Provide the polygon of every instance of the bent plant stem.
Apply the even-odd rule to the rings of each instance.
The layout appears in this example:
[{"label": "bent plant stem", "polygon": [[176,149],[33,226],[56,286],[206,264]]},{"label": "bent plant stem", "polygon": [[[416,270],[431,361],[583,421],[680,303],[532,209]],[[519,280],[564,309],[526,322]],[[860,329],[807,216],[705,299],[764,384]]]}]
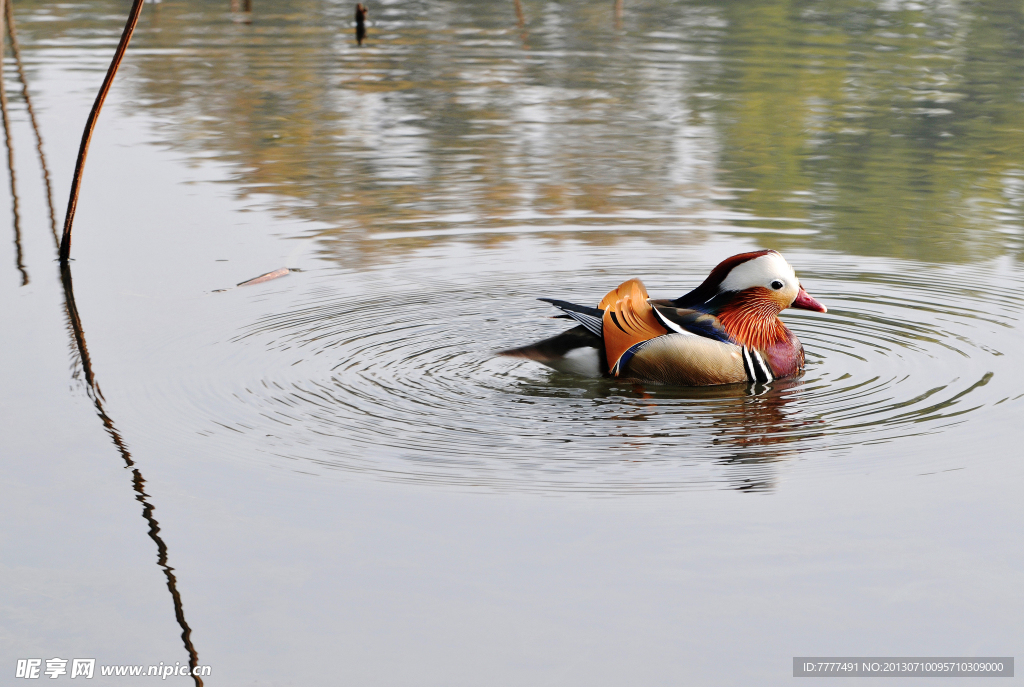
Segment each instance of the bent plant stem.
[{"label": "bent plant stem", "polygon": [[[186,620],[174,570],[168,563],[168,548],[160,534],[160,526],[154,515],[155,506],[149,501],[150,496],[144,491],[145,481],[126,444],[104,407],[104,399],[94,375],[82,325],[74,298],[71,270],[69,263],[60,263],[60,269],[65,301],[65,308],[74,342],[84,374],[87,392],[94,405],[97,414],[125,464],[132,474],[132,485],[136,500],[142,504],[142,515],[148,526],[148,535],[157,546],[158,564],[165,576],[168,589],[171,595],[176,620],[182,631],[181,636],[185,648],[189,656],[189,667],[194,670],[198,664],[198,655],[191,638],[191,630]],[[193,673],[192,677],[196,687],[204,687],[201,677]]]},{"label": "bent plant stem", "polygon": [[[8,114],[8,105],[2,69],[0,69],[0,116],[4,128],[12,203],[14,238],[16,253],[16,264],[22,278],[22,286],[29,284],[29,277],[24,265],[23,254],[21,243],[20,223],[14,164],[14,159],[10,120]],[[3,30],[0,26],[0,68],[3,64],[3,45],[2,40]],[[10,0],[0,0],[0,4],[9,7]],[[0,23],[2,23],[4,12],[0,10]]]},{"label": "bent plant stem", "polygon": [[69,260],[71,243],[71,230],[75,212],[87,153],[92,134],[100,111],[112,84],[115,75],[123,58],[139,18],[145,0],[134,0],[119,43],[86,123],[75,168],[59,251],[60,262],[64,264]]},{"label": "bent plant stem", "polygon": [[50,176],[44,155],[42,138],[33,107],[21,57],[13,9],[13,2],[9,0],[0,0],[0,2],[4,2],[7,33],[10,39],[12,52],[22,87],[22,91],[31,125],[35,134],[38,153],[43,175],[50,218],[51,230],[55,244],[59,247],[59,238]]}]

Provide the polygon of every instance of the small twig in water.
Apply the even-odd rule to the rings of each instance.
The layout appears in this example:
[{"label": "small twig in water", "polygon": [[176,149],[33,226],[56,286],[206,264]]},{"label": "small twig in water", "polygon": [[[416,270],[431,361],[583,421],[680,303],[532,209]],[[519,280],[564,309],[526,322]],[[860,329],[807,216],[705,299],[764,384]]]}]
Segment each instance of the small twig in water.
[{"label": "small twig in water", "polygon": [[271,272],[263,274],[249,280],[243,281],[235,286],[240,286],[253,285],[263,283],[286,275],[293,271],[288,268],[282,268]]},{"label": "small twig in water", "polygon": [[87,151],[98,116],[129,43],[140,15],[145,0],[134,0],[119,43],[86,123],[75,168],[59,251],[60,260],[62,264],[69,260],[71,243],[71,231],[81,183]]},{"label": "small twig in water", "polygon": [[366,37],[366,29],[365,22],[368,10],[362,3],[356,4],[355,13],[356,30],[355,32],[358,45],[361,47]]}]

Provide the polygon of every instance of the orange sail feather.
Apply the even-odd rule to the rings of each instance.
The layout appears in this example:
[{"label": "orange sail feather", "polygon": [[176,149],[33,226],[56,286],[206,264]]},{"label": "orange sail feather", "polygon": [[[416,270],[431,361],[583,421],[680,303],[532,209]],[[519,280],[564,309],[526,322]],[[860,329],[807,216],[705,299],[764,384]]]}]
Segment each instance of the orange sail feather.
[{"label": "orange sail feather", "polygon": [[624,352],[634,345],[669,332],[658,321],[648,301],[649,296],[641,280],[632,279],[623,283],[604,297],[598,307],[604,311],[603,322],[603,337],[608,365],[611,370]]}]

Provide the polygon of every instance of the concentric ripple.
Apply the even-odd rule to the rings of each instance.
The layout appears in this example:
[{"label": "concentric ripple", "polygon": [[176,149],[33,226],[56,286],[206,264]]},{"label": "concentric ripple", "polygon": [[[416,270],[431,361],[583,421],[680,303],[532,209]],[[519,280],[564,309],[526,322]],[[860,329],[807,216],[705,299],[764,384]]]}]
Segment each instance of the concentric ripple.
[{"label": "concentric ripple", "polygon": [[[1022,376],[1005,353],[1020,349],[1020,304],[1012,294],[1024,279],[1011,262],[945,266],[819,254],[788,255],[809,291],[830,307],[828,315],[788,311],[784,318],[806,345],[808,367],[803,377],[761,388],[686,389],[583,379],[554,372],[532,362],[494,356],[494,351],[556,333],[567,325],[534,299],[547,293],[588,302],[636,271],[626,266],[606,267],[627,255],[646,267],[640,273],[653,293],[673,293],[699,281],[712,262],[699,252],[670,257],[639,242],[628,251],[589,247],[577,265],[566,265],[572,246],[548,246],[532,239],[523,247],[532,258],[516,261],[503,250],[474,250],[472,260],[426,251],[393,266],[354,271],[331,269],[307,275],[301,296],[248,324],[226,344],[235,353],[252,349],[270,369],[239,370],[228,364],[228,377],[190,398],[203,399],[207,436],[224,436],[232,448],[296,470],[323,474],[336,470],[371,474],[378,479],[529,491],[652,492],[695,488],[768,489],[786,464],[848,466],[889,456],[935,467],[920,438],[974,422],[997,404],[1020,405]],[[227,379],[250,375],[242,388]]]}]

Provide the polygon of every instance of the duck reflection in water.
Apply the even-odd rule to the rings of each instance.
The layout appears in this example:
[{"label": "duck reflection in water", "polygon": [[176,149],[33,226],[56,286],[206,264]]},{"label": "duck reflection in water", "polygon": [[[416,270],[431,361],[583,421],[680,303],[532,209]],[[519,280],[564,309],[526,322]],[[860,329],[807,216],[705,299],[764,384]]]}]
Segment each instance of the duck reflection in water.
[{"label": "duck reflection in water", "polygon": [[[682,387],[633,385],[632,390],[639,398],[630,405],[630,411],[613,414],[608,419],[620,422],[620,446],[649,451],[654,438],[664,447],[657,451],[658,459],[686,458],[726,468],[724,480],[732,488],[743,491],[769,491],[775,488],[778,465],[798,457],[800,444],[807,439],[820,436],[824,428],[821,418],[807,415],[793,404],[803,383],[800,379],[776,380],[770,385],[758,383],[709,387]],[[657,435],[629,428],[631,423],[645,422],[654,417],[679,419],[672,424],[679,429],[659,431]],[[621,398],[622,388],[607,388],[600,396]],[[665,447],[664,439],[678,439]]]},{"label": "duck reflection in water", "polygon": [[775,488],[779,465],[798,458],[800,443],[811,437],[820,436],[824,428],[821,418],[809,416],[791,405],[795,399],[794,392],[803,384],[798,380],[782,380],[738,400],[736,411],[719,417],[715,422],[716,435],[712,444],[733,451],[730,455],[715,458],[714,463],[727,468],[726,481],[734,488],[741,491],[769,491]]}]

